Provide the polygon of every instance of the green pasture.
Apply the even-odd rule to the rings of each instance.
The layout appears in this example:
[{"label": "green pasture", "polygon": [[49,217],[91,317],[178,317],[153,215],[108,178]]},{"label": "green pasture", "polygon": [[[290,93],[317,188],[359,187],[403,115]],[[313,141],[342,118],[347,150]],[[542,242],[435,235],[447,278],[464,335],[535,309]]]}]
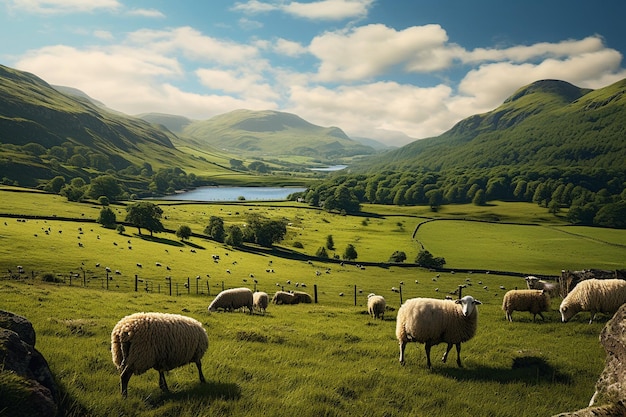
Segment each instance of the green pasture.
[{"label": "green pasture", "polygon": [[[240,313],[208,313],[206,309],[212,297],[192,294],[175,296],[133,291],[122,292],[25,280],[0,282],[2,308],[29,317],[37,332],[37,349],[44,354],[62,390],[64,416],[245,416],[257,413],[274,416],[348,416],[462,415],[523,416],[551,415],[584,407],[593,393],[593,386],[604,365],[604,353],[597,340],[606,318],[589,326],[585,314],[564,325],[555,310],[546,315],[546,322],[533,323],[529,313],[514,313],[514,323],[505,322],[500,306],[502,292],[498,285],[510,287],[520,283],[520,278],[442,274],[435,283],[432,272],[371,268],[360,271],[363,287],[379,289],[391,302],[385,320],[374,320],[365,313],[365,294],[358,294],[356,307],[351,297],[325,293],[318,304],[287,306],[271,305],[265,315]],[[128,399],[122,399],[119,393],[119,377],[110,356],[110,330],[122,316],[139,311],[158,311],[185,314],[203,322],[211,342],[202,363],[208,384],[200,385],[193,364],[168,372],[171,394],[163,394],[159,389],[156,371],[130,378]],[[400,300],[386,288],[402,279],[406,296],[443,296],[436,287],[453,287],[467,280],[489,284],[489,291],[475,284],[466,290],[481,300],[478,334],[462,349],[463,369],[456,368],[454,351],[446,365],[439,361],[445,345],[433,348],[433,370],[426,370],[423,345],[407,345],[407,365],[398,364],[398,347],[395,337],[395,312]],[[334,274],[323,279],[340,287],[353,285],[350,275]]]},{"label": "green pasture", "polygon": [[[123,235],[94,223],[102,207],[93,203],[68,203],[64,198],[41,193],[17,193],[0,189],[0,213],[50,216],[46,219],[0,217],[0,308],[29,317],[37,332],[37,348],[43,353],[63,391],[63,416],[245,416],[255,413],[277,416],[348,416],[462,415],[521,416],[552,415],[586,406],[604,364],[605,354],[597,338],[608,317],[588,326],[588,314],[582,313],[566,324],[560,323],[557,298],[544,322],[533,323],[529,313],[515,312],[513,324],[505,321],[501,306],[502,296],[508,289],[525,287],[522,277],[478,272],[433,272],[422,268],[384,264],[395,250],[405,250],[410,263],[422,245],[436,256],[443,256],[450,268],[558,275],[562,269],[624,269],[626,231],[573,227],[532,204],[497,203],[488,209],[471,206],[446,207],[434,214],[426,207],[365,206],[363,216],[340,216],[291,202],[271,203],[203,204],[161,202],[164,227],[174,230],[184,224],[201,234],[211,215],[221,216],[227,224],[245,224],[248,213],[286,220],[288,235],[279,247],[311,256],[332,234],[336,249],[328,253],[341,255],[347,244],[355,245],[362,266],[318,260],[291,260],[257,248],[235,249],[196,235],[184,243],[172,233],[141,234],[129,226]],[[210,347],[203,361],[208,383],[200,386],[193,365],[174,370],[167,375],[172,394],[160,393],[156,371],[131,378],[127,400],[119,397],[119,377],[109,355],[110,331],[122,316],[139,311],[158,311],[185,314],[199,319],[209,332]],[[433,370],[426,370],[423,345],[407,346],[407,365],[399,366],[394,318],[402,300],[413,297],[454,297],[462,284],[464,293],[481,300],[478,335],[462,346],[463,369],[456,368],[454,351],[448,364],[438,362],[445,346],[433,348]],[[208,314],[207,307],[219,290],[241,286],[273,293],[278,289],[306,291],[318,295],[318,304],[270,307],[267,314],[221,313]],[[375,321],[366,314],[366,295],[371,292],[385,296],[389,305],[384,321]],[[121,221],[126,213],[124,204],[111,206]],[[45,273],[51,273],[56,283],[41,282]],[[462,220],[495,220],[496,216],[501,224]],[[8,383],[7,374],[0,372],[1,381]]]}]

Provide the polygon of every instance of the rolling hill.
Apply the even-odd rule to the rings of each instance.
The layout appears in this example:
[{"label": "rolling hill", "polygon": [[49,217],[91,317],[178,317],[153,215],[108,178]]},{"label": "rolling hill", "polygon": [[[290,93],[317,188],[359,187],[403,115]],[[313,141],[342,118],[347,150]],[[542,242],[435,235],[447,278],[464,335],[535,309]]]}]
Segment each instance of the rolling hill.
[{"label": "rolling hill", "polygon": [[322,127],[314,125],[294,114],[272,111],[235,110],[203,121],[194,121],[183,128],[181,135],[201,143],[236,154],[262,157],[291,156],[302,156],[331,161],[359,155],[369,155],[375,153],[374,149],[350,138],[338,127]]},{"label": "rolling hill", "polygon": [[110,170],[119,171],[132,166],[141,168],[146,162],[156,169],[163,167],[180,167],[191,172],[220,171],[229,171],[205,160],[181,151],[175,147],[176,135],[162,126],[155,125],[138,118],[107,110],[85,95],[70,88],[55,88],[36,76],[0,65],[0,152],[0,178],[28,186],[35,186],[58,175],[68,178],[83,177]]},{"label": "rolling hill", "polygon": [[374,172],[388,170],[427,170],[434,171],[475,168],[492,168],[500,166],[548,167],[587,167],[626,170],[626,79],[600,89],[594,90],[580,88],[563,81],[553,80],[542,80],[520,88],[499,107],[489,112],[472,116],[461,121],[445,133],[437,137],[415,141],[401,148],[368,159],[366,164],[355,166],[352,170]]}]

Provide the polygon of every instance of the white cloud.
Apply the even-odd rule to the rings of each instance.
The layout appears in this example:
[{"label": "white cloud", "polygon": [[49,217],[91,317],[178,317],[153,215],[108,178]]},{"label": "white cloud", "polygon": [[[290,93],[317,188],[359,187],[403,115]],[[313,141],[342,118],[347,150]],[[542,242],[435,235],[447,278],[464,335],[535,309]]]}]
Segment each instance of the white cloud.
[{"label": "white cloud", "polygon": [[11,10],[17,10],[37,14],[56,14],[79,13],[92,12],[104,10],[114,11],[119,10],[122,6],[120,2],[116,0],[91,0],[87,1],[83,0],[8,0],[8,5]]},{"label": "white cloud", "polygon": [[307,53],[307,49],[300,44],[296,42],[291,41],[281,38],[276,41],[273,49],[277,53],[291,57],[296,57],[303,54]]},{"label": "white cloud", "polygon": [[378,76],[396,66],[404,66],[413,71],[427,72],[445,68],[449,66],[453,57],[447,50],[446,43],[448,39],[446,32],[438,25],[415,26],[399,31],[380,24],[374,24],[338,32],[328,32],[314,38],[309,47],[310,52],[320,60],[318,78],[322,81],[345,81],[366,79]]},{"label": "white cloud", "polygon": [[96,30],[93,32],[93,36],[99,39],[106,40],[110,40],[114,39],[114,35],[111,32],[102,30]]},{"label": "white cloud", "polygon": [[132,9],[127,12],[128,15],[134,16],[138,16],[150,18],[164,18],[165,16],[162,12],[156,9],[145,9],[142,8],[138,9]]},{"label": "white cloud", "polygon": [[237,3],[231,10],[243,12],[249,14],[255,14],[279,11],[296,17],[314,20],[334,20],[357,19],[366,17],[370,8],[375,0],[323,0],[306,3],[293,1],[294,2],[280,2],[272,3],[255,0],[251,0],[244,3]]},{"label": "white cloud", "polygon": [[260,74],[252,71],[236,70],[200,69],[195,72],[202,84],[213,90],[218,90],[227,93],[234,93],[241,97],[262,101],[279,100],[278,94],[273,90],[271,85],[264,81]]}]

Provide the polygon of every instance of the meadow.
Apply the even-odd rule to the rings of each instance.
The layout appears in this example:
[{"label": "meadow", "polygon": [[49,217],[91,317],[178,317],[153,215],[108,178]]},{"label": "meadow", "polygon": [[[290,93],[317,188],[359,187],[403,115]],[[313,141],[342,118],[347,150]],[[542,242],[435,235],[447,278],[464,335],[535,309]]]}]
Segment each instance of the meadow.
[{"label": "meadow", "polygon": [[[597,338],[609,316],[589,325],[589,314],[581,313],[566,325],[560,322],[557,297],[544,322],[533,323],[530,313],[513,313],[514,323],[506,322],[500,305],[505,290],[524,286],[523,273],[558,275],[562,269],[622,269],[626,253],[626,231],[572,227],[536,206],[497,202],[492,207],[452,206],[435,213],[424,207],[365,206],[363,216],[338,216],[291,203],[192,204],[163,202],[164,225],[172,230],[184,223],[200,234],[211,215],[222,216],[227,224],[245,222],[246,213],[255,213],[289,221],[287,239],[279,246],[311,256],[332,235],[339,256],[347,244],[353,244],[364,267],[319,260],[296,260],[280,257],[270,251],[237,250],[198,236],[182,242],[171,233],[137,235],[137,229],[128,228],[123,235],[93,223],[101,208],[96,203],[70,203],[58,196],[0,191],[0,213],[49,216],[37,219],[0,218],[0,307],[31,319],[37,333],[37,348],[46,357],[62,391],[63,416],[242,416],[257,413],[275,416],[367,416],[442,415],[539,416],[586,407],[604,363],[605,354]],[[110,331],[122,316],[139,311],[158,311],[184,314],[202,321],[209,335],[209,349],[203,360],[207,384],[199,384],[193,364],[167,373],[171,394],[161,393],[155,370],[131,378],[127,400],[119,394],[119,375],[110,358]],[[403,299],[420,296],[441,298],[465,284],[464,293],[481,300],[478,335],[462,346],[463,369],[457,368],[455,351],[445,365],[438,360],[446,346],[433,347],[433,369],[427,370],[423,345],[407,345],[405,367],[398,364],[398,346],[395,336],[395,314]],[[207,313],[207,306],[220,289],[244,286],[272,293],[278,289],[304,289],[312,294],[317,286],[319,303],[290,306],[270,305],[266,314]],[[447,267],[468,270],[463,272],[433,272],[422,268],[384,264],[394,250],[404,250],[410,263],[422,245],[435,255],[445,257]],[[366,297],[371,291],[385,296],[389,307],[384,320],[374,320],[366,314]],[[519,272],[519,276],[471,272],[472,268]],[[120,221],[126,215],[124,205],[112,205]],[[58,282],[46,283],[40,277],[51,272]],[[13,279],[18,264],[25,272]],[[497,217],[502,223],[479,222]],[[304,248],[292,247],[298,241]]]}]

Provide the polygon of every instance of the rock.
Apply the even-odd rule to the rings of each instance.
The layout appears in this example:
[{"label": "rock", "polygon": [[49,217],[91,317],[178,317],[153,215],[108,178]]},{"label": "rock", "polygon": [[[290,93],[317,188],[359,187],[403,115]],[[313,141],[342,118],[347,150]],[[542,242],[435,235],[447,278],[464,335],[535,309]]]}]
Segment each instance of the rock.
[{"label": "rock", "polygon": [[56,415],[58,408],[58,391],[46,360],[34,347],[35,339],[35,334],[32,324],[25,318],[12,313],[0,310],[0,363],[4,365],[0,371],[3,375],[2,379],[4,383],[15,383],[8,392],[15,394],[8,398],[2,398],[6,403],[2,411],[11,415],[52,417]]},{"label": "rock", "polygon": [[558,414],[558,417],[621,417],[626,416],[626,303],[615,314],[602,330],[599,339],[607,354],[605,367],[596,384],[596,391],[591,400],[589,407],[575,412]]}]

